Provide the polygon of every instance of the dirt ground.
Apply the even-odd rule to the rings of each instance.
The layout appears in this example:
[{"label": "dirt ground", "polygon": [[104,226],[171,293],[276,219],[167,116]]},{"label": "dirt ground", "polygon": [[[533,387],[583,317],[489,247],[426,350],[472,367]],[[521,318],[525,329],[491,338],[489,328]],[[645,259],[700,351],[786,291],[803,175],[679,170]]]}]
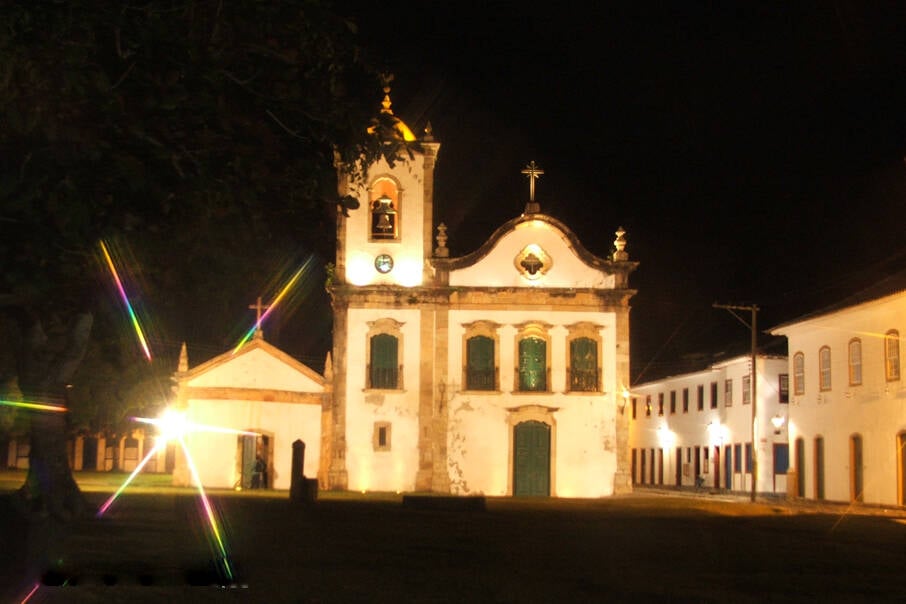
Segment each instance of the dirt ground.
[{"label": "dirt ground", "polygon": [[[106,514],[61,525],[48,518],[25,518],[15,509],[12,490],[0,491],[0,598],[4,602],[336,602],[812,602],[873,602],[906,600],[906,510],[768,502],[751,503],[738,497],[651,492],[594,500],[488,499],[483,509],[450,508],[442,499],[434,505],[404,505],[399,496],[363,496],[324,494],[309,508],[290,504],[285,493],[216,493],[210,496],[218,515],[232,575],[225,575],[198,497],[188,491],[150,487],[127,489]],[[111,494],[102,487],[88,486],[85,494],[94,510]]]}]

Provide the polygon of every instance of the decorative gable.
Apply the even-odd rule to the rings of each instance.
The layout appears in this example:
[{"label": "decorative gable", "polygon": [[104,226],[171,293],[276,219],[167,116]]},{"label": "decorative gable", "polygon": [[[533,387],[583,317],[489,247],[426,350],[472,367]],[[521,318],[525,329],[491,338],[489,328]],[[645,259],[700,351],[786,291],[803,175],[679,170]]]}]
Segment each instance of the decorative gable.
[{"label": "decorative gable", "polygon": [[611,289],[616,288],[616,279],[608,261],[595,257],[583,248],[576,237],[563,225],[549,216],[534,214],[521,217],[508,223],[494,234],[486,245],[473,254],[451,261],[449,281],[451,286],[482,287],[596,288]]}]

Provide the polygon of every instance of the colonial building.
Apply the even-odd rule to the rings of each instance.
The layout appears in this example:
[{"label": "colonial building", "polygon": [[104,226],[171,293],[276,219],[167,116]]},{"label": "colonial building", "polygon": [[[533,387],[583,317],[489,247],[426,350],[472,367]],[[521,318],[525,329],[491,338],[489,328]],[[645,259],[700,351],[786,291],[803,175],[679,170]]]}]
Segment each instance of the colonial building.
[{"label": "colonial building", "polygon": [[[629,274],[637,264],[629,261],[622,230],[618,232],[614,258],[599,258],[586,250],[566,225],[543,212],[534,197],[535,180],[543,173],[533,162],[523,170],[530,184],[524,211],[514,205],[514,218],[497,229],[480,249],[461,257],[450,257],[445,226],[434,218],[434,166],[440,146],[429,134],[417,142],[413,158],[390,165],[383,159],[369,168],[363,186],[342,182],[340,194],[356,196],[362,209],[338,217],[336,268],[330,290],[334,311],[333,397],[321,474],[331,489],[447,492],[461,494],[569,496],[595,497],[629,489],[627,421],[615,411],[629,371]],[[414,139],[402,122],[396,122],[401,135]]]},{"label": "colonial building", "polygon": [[714,488],[751,493],[753,476],[752,442],[755,425],[755,458],[756,492],[761,493],[786,493],[789,459],[787,429],[788,411],[787,357],[757,355],[756,360],[755,414],[753,418],[751,379],[751,356],[741,356],[715,363],[702,370],[635,385],[629,394],[630,440],[633,484]]},{"label": "colonial building", "polygon": [[900,337],[906,330],[906,280],[901,273],[841,303],[773,328],[770,333],[787,336],[792,380],[790,404],[790,440],[793,444],[792,463],[796,478],[793,492],[799,496],[821,500],[864,502],[888,505],[906,505],[906,384],[901,376]]},{"label": "colonial building", "polygon": [[[359,210],[338,209],[336,256],[328,287],[332,299],[334,339],[326,376],[321,377],[260,339],[234,356],[229,353],[179,374],[179,403],[193,423],[222,425],[262,436],[192,432],[187,439],[204,485],[244,485],[253,454],[264,452],[274,487],[288,487],[288,459],[294,439],[306,441],[306,475],[317,475],[321,488],[364,491],[424,491],[465,494],[596,497],[629,490],[628,420],[616,410],[629,380],[629,276],[637,264],[629,261],[623,229],[617,230],[614,254],[604,259],[589,252],[565,224],[542,212],[533,190],[542,170],[532,162],[522,172],[528,179],[528,203],[513,204],[513,218],[498,228],[478,250],[460,257],[451,257],[444,223],[438,224],[434,211],[434,169],[440,146],[428,133],[420,141],[391,113],[389,97],[384,100],[384,116],[414,153],[392,164],[380,159],[357,181],[341,176],[340,197],[358,200]],[[183,465],[176,480],[189,480]]]}]

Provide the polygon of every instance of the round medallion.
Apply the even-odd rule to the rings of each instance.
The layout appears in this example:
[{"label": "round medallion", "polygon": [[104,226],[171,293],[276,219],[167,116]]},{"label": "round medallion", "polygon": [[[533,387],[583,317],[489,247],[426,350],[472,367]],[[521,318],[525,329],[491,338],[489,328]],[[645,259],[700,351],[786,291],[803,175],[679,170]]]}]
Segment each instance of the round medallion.
[{"label": "round medallion", "polygon": [[383,274],[389,273],[393,267],[393,260],[391,256],[387,254],[379,254],[375,259],[374,265],[377,271]]}]

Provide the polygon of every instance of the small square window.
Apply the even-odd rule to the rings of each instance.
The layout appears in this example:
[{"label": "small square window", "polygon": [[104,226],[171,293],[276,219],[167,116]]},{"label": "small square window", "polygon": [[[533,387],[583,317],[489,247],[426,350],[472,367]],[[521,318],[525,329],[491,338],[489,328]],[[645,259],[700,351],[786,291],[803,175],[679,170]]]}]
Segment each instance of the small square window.
[{"label": "small square window", "polygon": [[373,449],[376,451],[391,451],[391,424],[388,422],[377,422],[374,424],[373,439]]}]

